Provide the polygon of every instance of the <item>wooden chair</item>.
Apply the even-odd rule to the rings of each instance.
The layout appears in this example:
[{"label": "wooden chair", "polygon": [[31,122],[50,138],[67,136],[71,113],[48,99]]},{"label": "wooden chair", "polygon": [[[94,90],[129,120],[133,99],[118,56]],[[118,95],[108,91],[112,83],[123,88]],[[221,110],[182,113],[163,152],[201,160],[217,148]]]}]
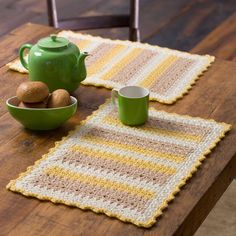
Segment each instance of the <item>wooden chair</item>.
[{"label": "wooden chair", "polygon": [[116,15],[98,16],[82,17],[63,19],[65,20],[59,20],[57,15],[56,0],[47,0],[47,4],[48,14],[49,25],[58,28],[74,30],[80,30],[95,29],[106,28],[125,27],[129,27],[129,39],[132,41],[140,41],[139,20],[139,0],[130,0],[130,15]]}]

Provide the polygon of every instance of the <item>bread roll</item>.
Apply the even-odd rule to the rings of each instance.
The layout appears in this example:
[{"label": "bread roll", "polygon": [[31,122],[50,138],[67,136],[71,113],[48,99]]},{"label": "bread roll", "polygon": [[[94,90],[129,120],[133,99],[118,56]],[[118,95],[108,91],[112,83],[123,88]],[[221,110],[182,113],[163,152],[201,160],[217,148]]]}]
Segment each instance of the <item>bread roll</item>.
[{"label": "bread roll", "polygon": [[70,95],[66,90],[62,89],[58,89],[51,93],[48,99],[48,103],[47,107],[50,108],[54,108],[67,106],[71,104],[71,100]]},{"label": "bread roll", "polygon": [[38,81],[28,81],[30,82],[25,82],[21,84],[20,85],[17,89],[16,94],[17,98],[21,101],[27,103],[36,103],[44,101],[49,95],[49,90],[46,84],[42,82]]},{"label": "bread roll", "polygon": [[21,103],[17,106],[24,108],[46,108],[47,106],[48,105],[44,102],[35,103],[31,103],[19,102]]}]

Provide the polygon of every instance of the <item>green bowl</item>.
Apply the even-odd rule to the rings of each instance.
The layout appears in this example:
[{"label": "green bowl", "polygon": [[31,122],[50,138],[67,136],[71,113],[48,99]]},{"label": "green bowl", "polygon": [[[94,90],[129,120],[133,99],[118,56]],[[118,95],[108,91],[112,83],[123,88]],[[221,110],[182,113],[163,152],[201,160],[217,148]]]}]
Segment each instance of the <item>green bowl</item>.
[{"label": "green bowl", "polygon": [[54,108],[26,108],[18,107],[18,106],[20,102],[17,98],[16,96],[10,98],[6,101],[6,105],[8,110],[12,116],[13,117],[25,127],[32,130],[49,130],[54,129],[60,126],[65,122],[72,116],[74,115],[77,109],[77,99],[71,96],[71,98],[72,104],[68,106],[64,107]]}]

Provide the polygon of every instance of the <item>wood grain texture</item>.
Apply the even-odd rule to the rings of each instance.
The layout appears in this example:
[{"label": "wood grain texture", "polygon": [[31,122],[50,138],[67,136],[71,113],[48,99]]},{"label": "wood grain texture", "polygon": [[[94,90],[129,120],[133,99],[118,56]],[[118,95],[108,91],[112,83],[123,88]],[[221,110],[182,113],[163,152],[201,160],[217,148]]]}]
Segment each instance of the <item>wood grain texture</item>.
[{"label": "wood grain texture", "polygon": [[[1,107],[0,114],[1,139],[0,152],[0,192],[1,196],[0,209],[0,235],[118,235],[192,235],[230,183],[236,172],[236,128],[236,112],[235,108],[236,94],[236,63],[217,59],[212,66],[185,97],[174,105],[162,105],[153,101],[150,105],[162,110],[206,118],[212,118],[218,121],[222,121],[233,124],[233,128],[227,136],[214,150],[204,162],[197,173],[192,177],[152,228],[148,230],[110,218],[104,215],[61,205],[56,205],[49,202],[42,202],[33,198],[27,198],[21,195],[7,191],[5,187],[9,180],[16,178],[18,174],[24,171],[52,147],[54,146],[54,142],[59,140],[91,113],[110,96],[110,90],[88,86],[82,86],[73,94],[78,97],[79,103],[78,110],[75,116],[68,121],[65,125],[55,131],[45,132],[37,132],[26,130],[8,114],[4,105],[6,98],[13,95],[17,86],[23,81],[27,79],[27,76],[7,70],[5,66],[1,66],[0,73],[2,87],[0,91],[0,103]],[[52,32],[52,28],[30,24],[21,27],[0,41],[0,45],[6,45],[8,41],[19,39],[23,40],[26,31],[29,42]],[[17,56],[18,43],[9,45],[4,52],[7,56],[1,59],[2,65]],[[35,27],[41,33],[35,36]]]},{"label": "wood grain texture", "polygon": [[[157,0],[140,0],[140,21],[141,41],[149,42],[153,44],[158,44],[176,49],[189,50],[194,47],[197,43],[213,30],[236,10],[235,0],[167,0],[163,1]],[[0,37],[9,32],[16,27],[27,22],[39,23],[47,25],[48,23],[46,8],[46,0],[37,1],[31,0],[22,0],[18,1],[12,0],[0,0],[1,5],[0,18]],[[99,0],[56,0],[58,11],[58,18],[63,19],[73,17],[116,14],[128,14],[129,5],[129,1],[125,0],[113,0],[109,1]],[[115,39],[127,39],[128,29],[122,28],[108,29],[86,31],[92,34]]]},{"label": "wood grain texture", "polygon": [[30,23],[28,23],[22,27],[20,27],[17,29],[13,30],[7,35],[2,38],[1,37],[0,46],[0,67],[6,64],[7,60],[9,62],[15,58],[21,45],[25,43],[34,43],[40,38],[44,36],[47,30],[47,35],[51,35],[49,34],[56,31],[54,30],[53,32],[52,28],[45,26],[43,30],[40,25],[33,25]]},{"label": "wood grain texture", "polygon": [[217,57],[226,59],[236,61],[236,12],[233,14],[222,23],[214,30],[210,33],[200,42],[194,47],[192,51],[195,53],[199,53],[203,54],[208,53]]},{"label": "wood grain texture", "polygon": [[217,203],[201,226],[199,228],[195,234],[194,236],[200,236],[209,235],[220,236],[224,235],[231,236],[235,236],[236,228],[236,219],[235,215],[236,203],[235,199],[236,193],[236,181],[234,180],[227,189],[224,194]]},{"label": "wood grain texture", "polygon": [[209,0],[202,0],[198,1],[194,0],[189,0],[179,11],[160,28],[156,29],[155,33],[150,37],[144,39],[149,43],[172,48],[176,48],[180,50],[189,50],[191,49],[210,32],[214,29],[223,21],[230,15],[236,11],[236,7],[235,0],[217,0],[213,1]]}]

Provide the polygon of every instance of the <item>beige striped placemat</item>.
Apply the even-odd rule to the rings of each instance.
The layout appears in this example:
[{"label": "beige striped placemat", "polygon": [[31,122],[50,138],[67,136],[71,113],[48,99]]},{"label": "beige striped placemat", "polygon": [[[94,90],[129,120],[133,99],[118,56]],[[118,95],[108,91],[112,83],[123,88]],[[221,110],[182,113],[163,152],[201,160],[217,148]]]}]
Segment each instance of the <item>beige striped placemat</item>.
[{"label": "beige striped placemat", "polygon": [[163,209],[167,207],[168,203],[192,175],[201,164],[207,154],[211,151],[230,128],[230,125],[209,120],[179,115],[151,109],[149,121],[145,125],[138,127],[130,127],[122,125],[117,118],[117,114],[109,101],[103,105],[91,116],[66,137],[56,144],[54,148],[33,166],[29,167],[26,172],[21,174],[19,178],[10,182],[7,187],[8,189],[41,199],[73,206],[83,209],[90,209],[95,212],[103,213],[109,216],[144,227],[150,227],[156,222],[156,218],[162,214]]},{"label": "beige striped placemat", "polygon": [[[173,103],[179,98],[183,97],[199,77],[210,65],[214,60],[213,56],[206,55],[202,56],[155,46],[135,42],[115,40],[106,39],[99,37],[77,33],[70,31],[62,31],[58,35],[68,39],[78,45],[81,51],[88,51],[91,55],[86,59],[86,63],[88,70],[88,76],[82,84],[87,85],[102,86],[108,88],[118,88],[127,85],[138,85],[150,89],[150,99],[169,104]],[[25,73],[28,71],[23,68],[18,60],[7,64],[11,69]]]}]

